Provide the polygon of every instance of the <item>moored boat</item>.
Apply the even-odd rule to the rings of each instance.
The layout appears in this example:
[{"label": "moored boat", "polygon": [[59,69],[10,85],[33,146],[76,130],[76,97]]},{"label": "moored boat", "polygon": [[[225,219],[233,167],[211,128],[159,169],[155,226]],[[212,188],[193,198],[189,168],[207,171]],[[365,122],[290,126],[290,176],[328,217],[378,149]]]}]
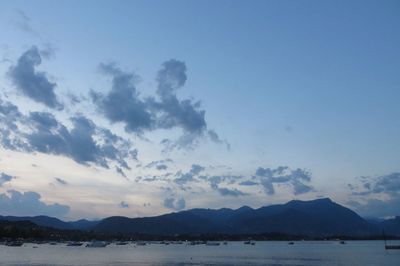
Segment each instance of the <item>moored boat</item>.
[{"label": "moored boat", "polygon": [[24,243],[21,241],[9,241],[5,243],[6,246],[15,247],[21,247]]},{"label": "moored boat", "polygon": [[400,250],[400,245],[385,245],[385,249],[388,250]]},{"label": "moored boat", "polygon": [[88,247],[106,247],[108,243],[103,241],[97,241],[95,240],[90,242],[85,246]]},{"label": "moored boat", "polygon": [[70,242],[66,245],[69,246],[81,246],[84,244],[82,242],[72,241],[74,242]]},{"label": "moored boat", "polygon": [[383,230],[383,234],[384,240],[385,250],[400,250],[400,245],[387,245],[386,236],[384,231]]}]

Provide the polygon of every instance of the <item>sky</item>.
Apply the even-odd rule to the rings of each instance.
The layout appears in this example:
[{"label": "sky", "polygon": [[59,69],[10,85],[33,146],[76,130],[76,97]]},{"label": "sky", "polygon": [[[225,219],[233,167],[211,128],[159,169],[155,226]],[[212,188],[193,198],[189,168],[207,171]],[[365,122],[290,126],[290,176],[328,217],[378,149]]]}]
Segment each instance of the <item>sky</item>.
[{"label": "sky", "polygon": [[97,219],[114,215],[133,217],[149,216],[194,208],[237,208],[246,205],[256,208],[297,199],[304,200],[327,197],[368,217],[392,217],[400,214],[400,15],[400,3],[396,1],[141,1],[0,1],[0,215],[48,215],[66,220]]}]

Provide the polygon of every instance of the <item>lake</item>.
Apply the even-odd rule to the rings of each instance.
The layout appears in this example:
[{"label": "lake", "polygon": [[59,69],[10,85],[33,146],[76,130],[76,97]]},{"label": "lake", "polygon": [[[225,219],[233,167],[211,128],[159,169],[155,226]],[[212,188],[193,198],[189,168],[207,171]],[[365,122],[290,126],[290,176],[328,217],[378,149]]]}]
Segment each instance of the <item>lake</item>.
[{"label": "lake", "polygon": [[[124,246],[119,246],[112,244],[104,248],[69,247],[64,244],[53,245],[45,244],[40,245],[27,243],[20,247],[0,246],[0,265],[113,265],[117,266],[128,265],[260,265],[373,265],[400,265],[400,250],[384,250],[383,241],[348,241],[343,245],[336,241],[295,241],[293,246],[284,241],[259,241],[254,245],[245,245],[241,242],[230,242],[226,245],[215,246],[175,244],[168,245],[154,244],[143,246],[138,246],[131,244]],[[392,244],[400,245],[400,241],[391,241]]]}]

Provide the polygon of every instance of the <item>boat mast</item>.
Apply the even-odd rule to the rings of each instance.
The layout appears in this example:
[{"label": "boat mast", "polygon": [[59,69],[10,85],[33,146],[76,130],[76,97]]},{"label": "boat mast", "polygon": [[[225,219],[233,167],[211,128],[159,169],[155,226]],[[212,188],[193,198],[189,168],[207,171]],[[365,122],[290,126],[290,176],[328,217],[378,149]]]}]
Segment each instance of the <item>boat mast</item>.
[{"label": "boat mast", "polygon": [[386,237],[385,232],[383,229],[382,231],[384,242],[385,250],[387,246],[386,241]]}]

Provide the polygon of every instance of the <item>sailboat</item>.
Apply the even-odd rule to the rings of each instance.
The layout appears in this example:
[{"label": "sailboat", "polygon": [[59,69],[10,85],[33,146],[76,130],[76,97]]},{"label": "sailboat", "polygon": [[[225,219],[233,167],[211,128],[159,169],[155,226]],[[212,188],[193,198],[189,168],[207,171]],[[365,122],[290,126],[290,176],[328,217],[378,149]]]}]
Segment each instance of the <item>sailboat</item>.
[{"label": "sailboat", "polygon": [[400,250],[400,245],[387,245],[386,236],[383,230],[384,242],[385,246],[385,250]]}]

